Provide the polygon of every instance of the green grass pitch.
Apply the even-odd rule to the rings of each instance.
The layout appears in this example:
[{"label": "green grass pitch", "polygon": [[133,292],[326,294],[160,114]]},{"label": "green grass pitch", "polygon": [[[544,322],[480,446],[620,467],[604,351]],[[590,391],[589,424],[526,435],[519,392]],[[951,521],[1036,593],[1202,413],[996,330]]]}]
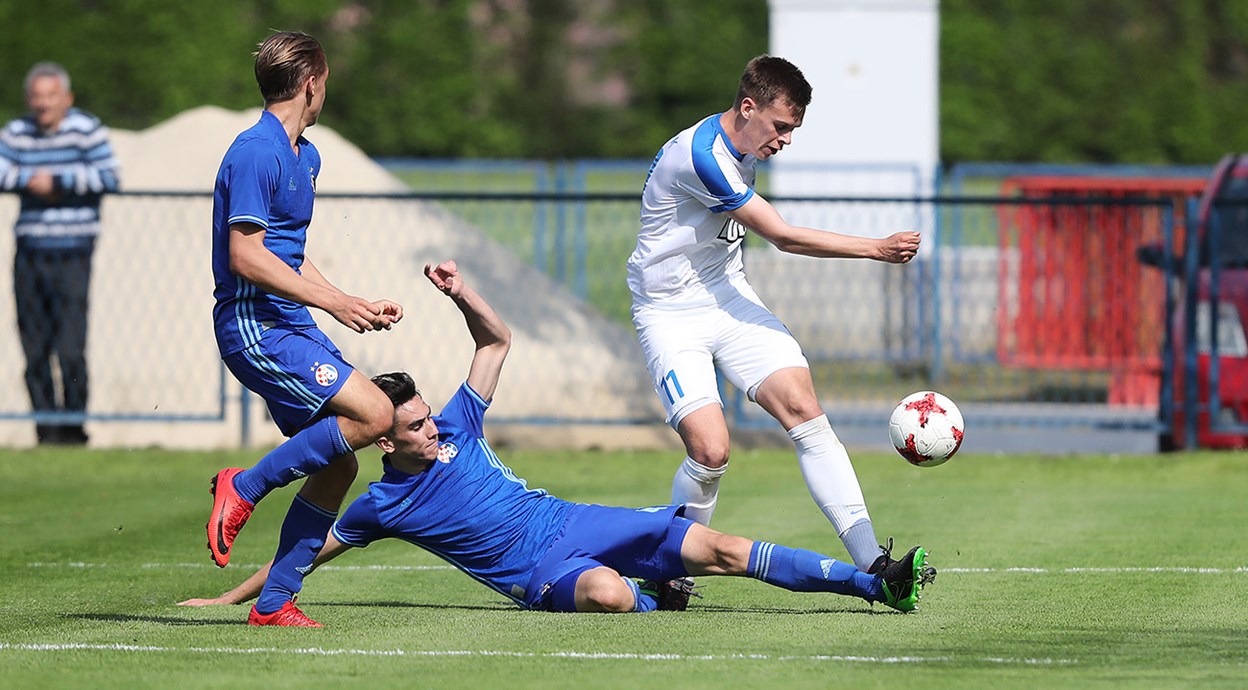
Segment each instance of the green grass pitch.
[{"label": "green grass pitch", "polygon": [[[0,688],[258,687],[475,688],[899,688],[1243,687],[1248,673],[1248,575],[1243,505],[1248,504],[1248,459],[1241,454],[1189,454],[1160,457],[960,456],[939,469],[915,470],[895,456],[859,452],[854,459],[880,537],[894,536],[899,550],[921,541],[940,573],[916,614],[902,615],[846,597],[789,593],[749,579],[703,578],[703,593],[687,612],[640,615],[566,615],[523,612],[415,547],[395,542],[350,552],[307,580],[300,606],[328,627],[320,630],[248,628],[245,606],[190,609],[173,605],[183,597],[218,595],[271,556],[290,489],[268,497],[236,544],[233,564],[223,572],[210,565],[202,527],[210,507],[207,481],[220,465],[251,465],[257,454],[40,449],[0,451]],[[739,452],[722,486],[716,528],[844,557],[844,550],[808,496],[790,450]],[[677,457],[672,453],[544,453],[504,449],[500,454],[528,482],[571,500],[647,506],[664,501]],[[364,452],[358,489],[378,471],[377,455]]]}]

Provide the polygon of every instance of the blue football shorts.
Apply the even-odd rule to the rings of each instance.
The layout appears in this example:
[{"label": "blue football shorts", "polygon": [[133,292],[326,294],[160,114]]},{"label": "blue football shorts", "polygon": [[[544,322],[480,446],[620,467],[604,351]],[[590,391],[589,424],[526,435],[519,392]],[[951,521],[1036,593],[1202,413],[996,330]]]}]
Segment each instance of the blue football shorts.
[{"label": "blue football shorts", "polygon": [[354,369],[351,365],[344,361],[339,350],[325,334],[316,328],[298,329],[269,328],[262,335],[260,341],[251,347],[224,357],[225,365],[243,385],[263,398],[275,423],[285,436],[292,436],[320,416],[327,402],[339,392]]},{"label": "blue football shorts", "polygon": [[601,566],[610,567],[624,577],[663,581],[688,576],[681,555],[681,547],[692,522],[683,516],[683,506],[669,505],[635,509],[594,505],[577,506],[565,522],[563,529],[535,568],[528,587],[525,605],[531,609],[549,611],[574,611],[570,596],[554,597],[556,585],[566,578],[573,582],[584,571]]}]

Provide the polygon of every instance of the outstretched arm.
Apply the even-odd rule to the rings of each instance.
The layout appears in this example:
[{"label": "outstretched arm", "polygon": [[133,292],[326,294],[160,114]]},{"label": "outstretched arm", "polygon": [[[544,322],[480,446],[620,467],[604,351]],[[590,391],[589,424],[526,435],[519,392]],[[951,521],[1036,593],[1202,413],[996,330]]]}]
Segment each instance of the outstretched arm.
[{"label": "outstretched arm", "polygon": [[511,332],[501,318],[482,297],[466,285],[453,260],[447,260],[435,266],[425,265],[425,274],[433,285],[451,298],[464,315],[467,326],[476,346],[467,382],[484,400],[491,400],[495,391],[503,363],[511,345]]},{"label": "outstretched arm", "polygon": [[[217,597],[208,599],[202,598],[193,598],[178,602],[182,606],[201,606],[223,604],[236,604],[248,601],[258,596],[266,580],[272,564],[271,560],[234,588]],[[327,536],[325,544],[314,560],[313,569],[352,548],[336,540],[331,531]]]},{"label": "outstretched arm", "polygon": [[877,239],[847,235],[791,225],[782,218],[772,205],[757,193],[741,207],[728,213],[733,219],[754,231],[783,252],[821,258],[865,258],[891,263],[906,263],[916,255],[920,241],[919,233],[910,231],[895,233],[887,238]]},{"label": "outstretched arm", "polygon": [[[373,324],[378,328],[389,330],[391,326],[401,320],[403,315],[402,307],[393,301],[382,299],[370,303],[378,311],[374,311],[382,317]],[[310,257],[305,256],[304,261],[300,268],[300,273],[305,279],[334,291],[341,292],[341,290],[332,284],[319,270]]]},{"label": "outstretched arm", "polygon": [[372,303],[362,298],[348,295],[328,282],[310,262],[305,260],[306,276],[294,271],[264,245],[265,229],[253,223],[241,222],[230,225],[229,242],[230,271],[270,293],[298,303],[323,310],[344,325],[360,333],[388,327],[402,315],[381,303]]}]

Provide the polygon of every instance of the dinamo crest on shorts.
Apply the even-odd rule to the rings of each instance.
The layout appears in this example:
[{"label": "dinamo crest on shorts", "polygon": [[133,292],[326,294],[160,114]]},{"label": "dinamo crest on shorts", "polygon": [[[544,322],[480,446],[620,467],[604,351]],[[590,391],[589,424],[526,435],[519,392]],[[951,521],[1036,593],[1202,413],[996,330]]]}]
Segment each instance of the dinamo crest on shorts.
[{"label": "dinamo crest on shorts", "polygon": [[338,378],[338,373],[336,368],[331,364],[326,363],[317,365],[315,371],[315,379],[318,384],[324,386],[329,386],[335,383]]}]

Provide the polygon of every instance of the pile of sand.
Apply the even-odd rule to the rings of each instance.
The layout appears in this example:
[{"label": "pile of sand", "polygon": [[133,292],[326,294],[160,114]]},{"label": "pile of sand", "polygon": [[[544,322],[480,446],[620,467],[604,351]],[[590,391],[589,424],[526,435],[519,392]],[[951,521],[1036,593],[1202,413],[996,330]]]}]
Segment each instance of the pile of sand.
[{"label": "pile of sand", "polygon": [[[122,168],[125,190],[166,191],[212,191],[215,177],[224,152],[239,133],[257,122],[262,111],[258,108],[239,112],[212,106],[203,106],[182,113],[164,122],[139,132],[113,130],[112,143]],[[315,144],[323,159],[323,170],[317,181],[317,191],[328,193],[390,193],[410,191],[404,184],[375,163],[356,147],[325,125],[318,124],[307,130],[304,136]]]},{"label": "pile of sand", "polygon": [[[388,194],[407,190],[403,184],[323,124],[307,131],[323,157],[316,212],[309,235],[308,255],[329,279],[349,294],[400,301],[408,316],[390,332],[357,335],[314,309],[319,323],[353,364],[367,375],[401,368],[411,372],[435,408],[454,392],[466,375],[473,347],[458,310],[422,277],[423,264],[456,258],[466,279],[496,308],[514,331],[514,345],[490,416],[494,419],[539,418],[549,422],[662,418],[632,330],[610,320],[437,203],[399,198],[331,198],[330,193]],[[94,446],[230,447],[238,443],[244,426],[239,385],[226,373],[226,420],[176,424],[124,417],[155,415],[211,417],[220,407],[222,369],[212,333],[211,190],[221,157],[235,135],[258,120],[260,110],[234,112],[202,106],[142,132],[113,132],[125,191],[202,191],[197,197],[109,196],[102,210],[103,227],[93,275],[89,352],[92,414],[114,418],[87,424]],[[553,425],[537,436],[530,426],[516,437],[549,445],[656,445],[674,440],[672,433],[624,426],[615,436],[574,434]],[[281,440],[254,396],[245,419],[251,443],[265,445]],[[21,413],[30,410],[20,375],[0,391],[0,412]],[[33,426],[28,421],[0,424],[0,443],[15,445],[33,442]],[[0,352],[16,363],[23,360],[14,328],[0,333]],[[11,293],[0,296],[0,322],[14,322]],[[12,218],[17,206],[10,195],[0,199],[0,224]],[[12,233],[0,233],[0,255],[12,251]],[[0,291],[11,291],[8,281],[0,281]]]}]

